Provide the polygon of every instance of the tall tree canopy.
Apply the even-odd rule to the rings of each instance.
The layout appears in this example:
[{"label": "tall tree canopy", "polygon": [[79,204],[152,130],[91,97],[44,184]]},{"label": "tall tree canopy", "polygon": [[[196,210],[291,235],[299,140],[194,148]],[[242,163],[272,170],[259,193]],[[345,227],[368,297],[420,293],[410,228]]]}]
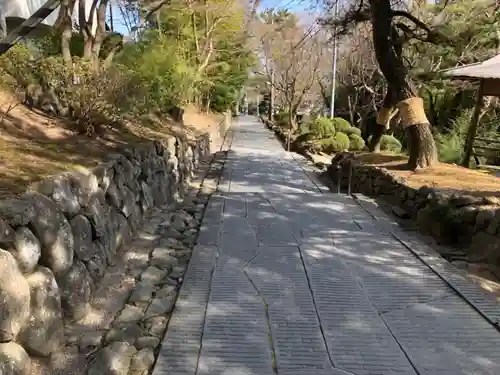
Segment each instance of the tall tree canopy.
[{"label": "tall tree canopy", "polygon": [[[431,2],[415,2],[391,1],[375,2],[367,1],[339,2],[340,12],[336,18],[330,17],[323,19],[324,24],[340,37],[337,108],[349,114],[352,122],[362,118],[364,123],[371,123],[373,108],[391,108],[397,105],[399,99],[411,94],[424,99],[427,122],[433,124],[432,131],[439,137],[455,130],[456,122],[469,112],[462,112],[474,105],[474,86],[466,82],[451,82],[438,74],[441,70],[484,60],[500,52],[500,36],[498,31],[500,26],[500,15],[497,2],[493,0],[483,0],[471,2],[466,0]],[[416,142],[415,131],[423,125],[406,127],[412,159],[410,164],[412,168],[430,165],[426,160],[433,162],[435,157],[428,158],[434,148],[431,142],[424,142],[423,147],[417,146],[423,142]],[[371,150],[377,150],[379,137],[387,128],[387,121],[395,111],[382,109],[378,117],[379,126],[372,126],[370,134],[374,133],[369,144]],[[395,92],[401,97],[393,96],[391,106],[388,94],[391,87],[401,87]],[[495,100],[488,98],[486,108],[493,114]],[[337,0],[325,3],[329,15]],[[323,75],[322,87],[328,87],[329,75]],[[385,14],[379,15],[380,9],[385,9]],[[378,19],[377,27],[373,26]]]},{"label": "tall tree canopy", "polygon": [[428,119],[425,114],[423,100],[419,98],[410,76],[407,65],[404,60],[404,47],[410,39],[417,39],[428,42],[438,42],[438,34],[407,10],[402,9],[402,5],[399,1],[383,0],[359,0],[351,3],[343,15],[338,19],[330,19],[325,21],[332,25],[342,33],[346,33],[361,22],[369,22],[371,26],[373,43],[378,66],[387,83],[386,91],[382,105],[378,113],[376,125],[372,130],[370,147],[372,151],[376,149],[384,132],[388,129],[393,114],[398,110],[407,134],[410,148],[408,166],[413,169],[432,166],[437,160],[437,150]]}]

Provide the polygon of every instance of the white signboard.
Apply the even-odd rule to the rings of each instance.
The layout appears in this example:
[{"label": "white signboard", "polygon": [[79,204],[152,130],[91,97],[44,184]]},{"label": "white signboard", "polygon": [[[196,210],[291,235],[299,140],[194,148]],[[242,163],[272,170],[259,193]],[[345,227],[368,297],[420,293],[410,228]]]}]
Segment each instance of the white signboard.
[{"label": "white signboard", "polygon": [[[4,13],[5,18],[19,18],[24,20],[29,18],[32,14],[44,5],[47,0],[0,0],[0,13]],[[59,7],[55,11],[42,21],[42,24],[52,26],[57,19],[59,11]],[[86,16],[88,17],[92,3],[92,0],[86,0],[85,3]],[[76,22],[78,19],[78,2],[76,2],[73,17]]]}]

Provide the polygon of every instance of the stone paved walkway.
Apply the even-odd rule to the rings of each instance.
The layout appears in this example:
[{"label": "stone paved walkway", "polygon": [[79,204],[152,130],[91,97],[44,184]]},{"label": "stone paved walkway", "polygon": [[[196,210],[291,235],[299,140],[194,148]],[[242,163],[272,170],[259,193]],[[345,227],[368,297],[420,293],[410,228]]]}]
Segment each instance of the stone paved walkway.
[{"label": "stone paved walkway", "polygon": [[325,192],[312,181],[292,155],[285,152],[273,136],[252,117],[243,117],[236,126],[234,138],[219,193],[210,200],[194,252],[154,370],[152,375],[337,375],[344,374],[367,375],[465,375],[500,374],[500,333],[424,263],[385,230],[352,198]]}]

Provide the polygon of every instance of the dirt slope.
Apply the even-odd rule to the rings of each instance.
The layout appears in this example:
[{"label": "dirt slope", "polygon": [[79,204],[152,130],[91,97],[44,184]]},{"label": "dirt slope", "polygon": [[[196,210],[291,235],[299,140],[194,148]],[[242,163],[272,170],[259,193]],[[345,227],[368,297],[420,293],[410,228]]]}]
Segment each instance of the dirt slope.
[{"label": "dirt slope", "polygon": [[76,133],[73,129],[72,124],[62,119],[54,118],[37,111],[32,111],[23,106],[5,91],[0,91],[0,199],[17,195],[23,192],[28,184],[41,178],[81,166],[92,167],[103,161],[109,153],[114,152],[118,149],[153,139],[160,139],[170,134],[191,136],[213,130],[223,118],[219,115],[201,113],[192,107],[186,109],[184,119],[185,126],[168,119],[152,115],[142,120],[140,124],[128,121],[113,129],[109,129],[103,138],[90,138]]}]

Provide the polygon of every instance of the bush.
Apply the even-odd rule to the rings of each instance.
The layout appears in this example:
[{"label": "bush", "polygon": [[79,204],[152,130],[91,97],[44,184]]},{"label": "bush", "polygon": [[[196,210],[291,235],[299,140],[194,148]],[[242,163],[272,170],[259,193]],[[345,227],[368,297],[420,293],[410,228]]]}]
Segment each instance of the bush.
[{"label": "bush", "polygon": [[328,138],[334,135],[336,130],[333,123],[331,119],[325,117],[319,116],[310,126],[310,132],[314,134],[316,137],[321,139]]},{"label": "bush", "polygon": [[323,139],[316,143],[315,144],[314,150],[316,151],[320,151],[329,154],[336,152],[333,150],[336,149],[336,142],[334,137],[330,137],[330,138]]},{"label": "bush", "polygon": [[348,150],[350,146],[350,142],[349,138],[346,134],[341,132],[337,132],[334,137],[335,137],[337,148],[334,152],[339,152],[343,151]]},{"label": "bush", "polygon": [[73,66],[69,67],[65,64],[61,56],[35,56],[24,45],[18,45],[0,58],[0,75],[2,79],[0,84],[5,88],[19,94],[19,98],[29,106],[41,109],[53,114],[70,118],[75,121],[75,130],[90,135],[101,134],[106,125],[111,125],[120,118],[119,105],[125,112],[131,112],[127,100],[137,103],[138,99],[132,100],[130,89],[141,84],[130,85],[131,76],[127,70],[117,64],[105,69],[93,69],[88,61],[73,56]]},{"label": "bush", "polygon": [[354,127],[349,127],[349,128],[342,132],[348,135],[349,136],[353,134],[356,135],[361,136],[361,129]]},{"label": "bush", "polygon": [[338,117],[336,117],[330,120],[331,121],[332,121],[336,131],[339,132],[346,133],[346,135],[348,131],[351,127],[350,123],[346,120],[342,118]]},{"label": "bush", "polygon": [[334,136],[324,139],[320,141],[321,149],[324,153],[335,153],[344,151],[349,149],[350,141],[347,135],[343,133],[337,132]]},{"label": "bush", "polygon": [[365,142],[361,136],[357,134],[350,134],[349,137],[350,145],[349,149],[354,151],[358,151],[362,150],[365,146]]},{"label": "bush", "polygon": [[313,140],[315,139],[315,135],[314,134],[310,132],[306,132],[299,135],[298,136],[295,140],[295,142],[300,143],[308,142]]},{"label": "bush", "polygon": [[436,137],[438,152],[438,156],[440,161],[446,163],[452,163],[459,164],[463,157],[463,140],[456,132],[452,131],[452,132],[443,135],[439,135]]},{"label": "bush", "polygon": [[447,133],[437,135],[436,140],[438,151],[439,161],[446,163],[452,163],[459,164],[463,158],[463,150],[468,126],[470,122],[470,118],[472,114],[472,110],[466,110],[453,122],[453,126],[451,131]]},{"label": "bush", "polygon": [[284,126],[288,124],[288,120],[289,116],[288,112],[282,111],[275,114],[274,119],[277,125],[282,126]]},{"label": "bush", "polygon": [[154,31],[147,31],[144,39],[137,43],[126,43],[121,51],[115,58],[114,63],[126,67],[129,72],[133,72],[134,80],[138,82],[137,89],[137,94],[132,95],[126,106],[131,106],[144,114],[152,110],[163,109],[184,104],[194,95],[194,87],[198,77],[195,69],[191,66],[182,49],[165,36],[159,35]]},{"label": "bush", "polygon": [[400,153],[402,149],[402,145],[400,141],[392,135],[387,135],[387,134],[382,136],[381,140],[380,149],[386,151],[388,151],[396,153]]},{"label": "bush", "polygon": [[3,89],[11,92],[14,98],[4,111],[5,113],[0,116],[3,118],[10,110],[19,105],[19,101],[23,101],[26,87],[29,85],[30,57],[29,51],[26,45],[22,44],[17,44],[6,53],[0,56],[0,86]]},{"label": "bush", "polygon": [[6,53],[0,56],[0,83],[4,84],[10,88],[12,84],[24,86],[29,84],[29,80],[31,67],[31,54],[27,46],[23,44],[17,44]]}]

